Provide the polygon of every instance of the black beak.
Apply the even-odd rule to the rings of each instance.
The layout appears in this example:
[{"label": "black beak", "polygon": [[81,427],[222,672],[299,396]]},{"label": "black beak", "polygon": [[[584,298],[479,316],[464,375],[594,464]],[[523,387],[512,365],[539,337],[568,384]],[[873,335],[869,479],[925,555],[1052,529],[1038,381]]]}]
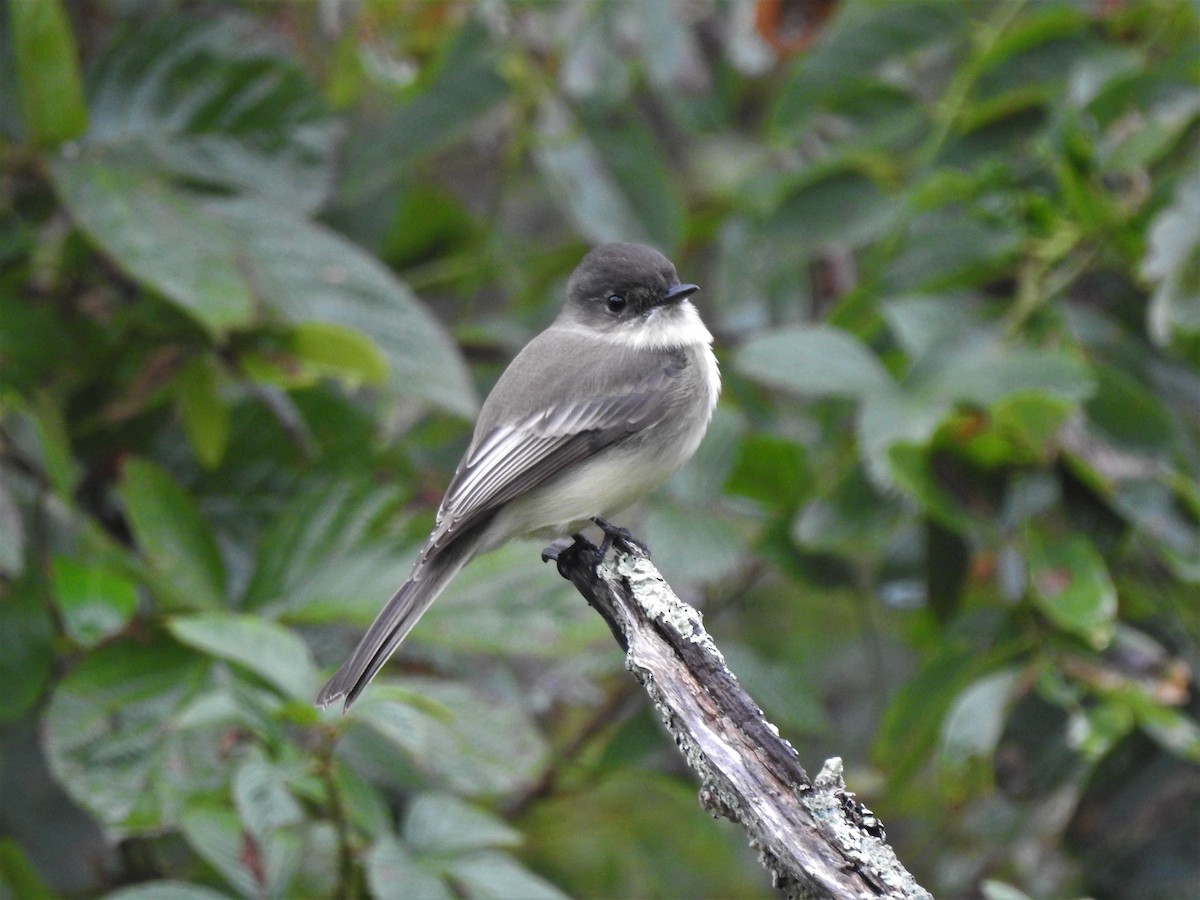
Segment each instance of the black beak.
[{"label": "black beak", "polygon": [[700,290],[697,285],[686,283],[680,283],[672,286],[667,289],[663,297],[663,303],[674,303],[690,296]]}]

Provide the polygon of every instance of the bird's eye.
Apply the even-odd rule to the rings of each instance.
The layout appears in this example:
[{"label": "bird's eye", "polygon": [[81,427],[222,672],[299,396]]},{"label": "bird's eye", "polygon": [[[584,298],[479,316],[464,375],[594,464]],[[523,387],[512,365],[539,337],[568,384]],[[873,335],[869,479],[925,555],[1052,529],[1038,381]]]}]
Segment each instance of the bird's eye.
[{"label": "bird's eye", "polygon": [[606,304],[610,312],[619,313],[625,309],[627,302],[623,296],[616,294],[612,294],[607,297]]}]

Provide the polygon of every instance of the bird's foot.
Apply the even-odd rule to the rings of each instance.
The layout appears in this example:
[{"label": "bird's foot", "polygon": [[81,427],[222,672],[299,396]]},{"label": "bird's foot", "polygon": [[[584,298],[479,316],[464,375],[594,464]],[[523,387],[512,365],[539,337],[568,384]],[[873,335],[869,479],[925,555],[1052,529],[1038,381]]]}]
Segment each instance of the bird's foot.
[{"label": "bird's foot", "polygon": [[645,544],[633,537],[632,533],[627,529],[616,526],[600,517],[595,517],[590,520],[604,533],[604,538],[599,550],[600,557],[604,558],[613,546],[627,553],[644,556],[647,560],[651,557],[650,550]]},{"label": "bird's foot", "polygon": [[576,534],[569,538],[559,538],[543,549],[541,554],[543,562],[555,561],[559,575],[570,580],[570,569],[578,554],[589,551],[593,554],[597,552],[596,547],[581,534]]},{"label": "bird's foot", "polygon": [[561,555],[571,550],[574,546],[579,536],[571,538],[565,537],[557,539],[542,550],[541,557],[543,562],[558,561]]}]

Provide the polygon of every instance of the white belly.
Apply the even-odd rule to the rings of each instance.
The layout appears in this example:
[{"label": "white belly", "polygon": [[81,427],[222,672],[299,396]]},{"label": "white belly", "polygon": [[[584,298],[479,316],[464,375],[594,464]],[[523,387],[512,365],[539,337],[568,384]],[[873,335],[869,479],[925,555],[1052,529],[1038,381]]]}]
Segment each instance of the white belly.
[{"label": "white belly", "polygon": [[694,445],[689,448],[679,447],[674,453],[669,449],[664,453],[626,452],[618,448],[590,460],[508,504],[497,517],[489,531],[496,536],[496,544],[515,536],[551,538],[577,533],[592,517],[611,517],[629,507],[665,482],[687,459],[695,449]]}]

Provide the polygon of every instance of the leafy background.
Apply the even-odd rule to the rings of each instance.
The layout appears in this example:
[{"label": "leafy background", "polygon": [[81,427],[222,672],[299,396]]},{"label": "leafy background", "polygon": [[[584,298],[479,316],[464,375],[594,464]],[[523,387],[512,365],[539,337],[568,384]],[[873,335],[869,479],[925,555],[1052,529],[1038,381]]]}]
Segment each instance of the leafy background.
[{"label": "leafy background", "polygon": [[468,436],[472,411],[507,359],[554,315],[568,272],[594,241],[649,240],[704,289],[699,302],[718,339],[726,392],[701,453],[636,519],[671,582],[698,604],[735,670],[811,766],[841,754],[851,787],[882,818],[901,857],[939,897],[1200,897],[1200,740],[1194,677],[1200,662],[1200,39],[1195,5],[1181,0],[489,2],[2,0],[0,25],[0,896],[237,897],[770,896],[766,879],[735,827],[708,819],[600,620],[523,544],[476,562],[416,630],[397,659],[349,715],[315,711],[309,700],[404,573]]}]

